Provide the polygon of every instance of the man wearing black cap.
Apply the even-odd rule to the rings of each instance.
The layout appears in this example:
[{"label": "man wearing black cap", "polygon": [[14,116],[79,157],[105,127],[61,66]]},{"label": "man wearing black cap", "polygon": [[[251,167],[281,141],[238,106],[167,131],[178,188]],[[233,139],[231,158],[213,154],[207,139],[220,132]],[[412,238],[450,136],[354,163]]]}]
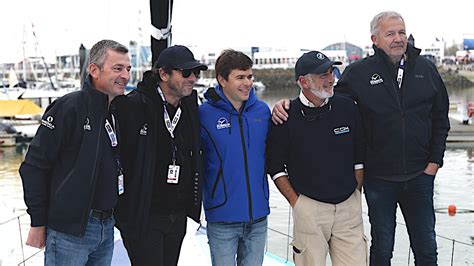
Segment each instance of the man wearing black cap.
[{"label": "man wearing black cap", "polygon": [[[371,229],[370,265],[390,265],[394,246],[397,211],[399,205],[405,220],[416,265],[437,265],[437,246],[435,230],[435,214],[433,200],[434,180],[438,170],[442,165],[450,123],[448,118],[449,102],[447,91],[435,65],[420,54],[421,50],[408,41],[404,19],[399,13],[392,11],[384,11],[375,15],[370,24],[374,55],[349,65],[345,70],[336,88],[336,93],[345,94],[357,101],[360,110],[367,142],[366,148],[364,189]],[[282,101],[275,105],[273,120],[279,122],[287,120]]]},{"label": "man wearing black cap", "polygon": [[115,100],[121,127],[125,178],[125,193],[120,197],[116,212],[117,218],[117,225],[120,230],[131,261],[133,265],[176,265],[178,261],[181,245],[186,232],[186,224],[187,216],[199,223],[201,207],[201,156],[199,150],[199,127],[197,108],[197,94],[193,87],[202,70],[206,70],[207,66],[196,60],[190,50],[184,46],[174,45],[163,50],[153,67],[152,71],[146,72],[137,89],[128,95]]},{"label": "man wearing black cap", "polygon": [[361,196],[360,192],[363,176],[363,138],[359,113],[356,105],[352,99],[333,95],[334,78],[333,67],[342,63],[329,60],[322,52],[312,51],[304,54],[298,59],[295,68],[296,80],[301,90],[299,97],[291,101],[288,121],[281,125],[271,125],[267,142],[267,170],[278,188],[293,208],[294,230],[293,250],[295,265],[326,265],[326,257],[329,250],[333,265],[365,265],[367,260],[367,245],[365,241],[361,212]]}]

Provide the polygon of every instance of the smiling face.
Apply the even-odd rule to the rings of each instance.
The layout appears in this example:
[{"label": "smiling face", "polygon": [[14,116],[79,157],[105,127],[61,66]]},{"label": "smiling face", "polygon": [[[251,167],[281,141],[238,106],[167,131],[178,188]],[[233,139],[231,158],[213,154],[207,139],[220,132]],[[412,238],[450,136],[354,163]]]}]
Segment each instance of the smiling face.
[{"label": "smiling face", "polygon": [[186,77],[183,76],[183,71],[177,70],[171,70],[171,74],[165,73],[164,69],[160,69],[160,74],[162,81],[160,85],[165,95],[166,100],[170,103],[176,106],[181,98],[191,95],[195,83],[197,80],[199,75],[194,74],[199,72],[199,70],[191,71],[190,75]]},{"label": "smiling face", "polygon": [[240,111],[240,106],[241,108],[243,102],[248,100],[249,96],[253,83],[253,76],[251,68],[246,70],[233,69],[229,74],[227,80],[223,77],[219,75],[218,80],[223,90],[224,94],[227,98],[232,104],[237,111]]},{"label": "smiling face", "polygon": [[108,95],[109,97],[109,103],[115,97],[119,95],[123,95],[126,86],[130,78],[130,73],[131,67],[129,55],[126,53],[121,53],[108,49],[102,67],[95,64],[89,64],[89,72],[92,78],[92,83],[94,88]]},{"label": "smiling face", "polygon": [[325,73],[321,74],[311,74],[307,75],[308,77],[307,82],[308,80],[308,87],[313,94],[317,97],[322,100],[324,100],[333,96],[334,94],[333,88],[334,86],[335,78],[333,74],[333,70],[331,66],[330,70],[329,68]]},{"label": "smiling face", "polygon": [[407,46],[407,38],[405,26],[403,20],[397,17],[388,17],[379,21],[377,34],[372,35],[371,38],[373,42],[378,48],[383,50],[396,65],[399,62],[406,50]]}]

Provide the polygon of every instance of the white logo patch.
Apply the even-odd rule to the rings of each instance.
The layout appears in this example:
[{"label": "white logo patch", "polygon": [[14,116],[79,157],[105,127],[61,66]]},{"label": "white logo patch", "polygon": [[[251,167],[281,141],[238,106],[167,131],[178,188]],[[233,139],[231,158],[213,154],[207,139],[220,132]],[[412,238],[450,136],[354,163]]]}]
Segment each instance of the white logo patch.
[{"label": "white logo patch", "polygon": [[371,76],[370,84],[372,85],[376,85],[384,82],[383,81],[383,80],[379,74],[375,73]]},{"label": "white logo patch", "polygon": [[147,123],[145,123],[140,130],[139,134],[143,136],[146,136],[147,134],[147,130],[148,126]]},{"label": "white logo patch", "polygon": [[350,132],[350,130],[349,126],[341,126],[343,127],[336,128],[333,130],[335,134],[336,135],[348,133]]},{"label": "white logo patch", "polygon": [[228,122],[227,118],[223,117],[219,118],[217,122],[216,127],[218,130],[228,128],[232,127],[230,126],[232,125]]},{"label": "white logo patch", "polygon": [[42,125],[52,130],[55,128],[54,124],[52,124],[52,123],[54,119],[52,116],[49,116],[45,119],[47,120],[41,120],[41,125]]},{"label": "white logo patch", "polygon": [[85,132],[86,130],[89,131],[91,130],[90,121],[90,120],[87,116],[83,127]]},{"label": "white logo patch", "polygon": [[322,60],[326,57],[321,53],[317,53],[316,56],[319,60]]}]

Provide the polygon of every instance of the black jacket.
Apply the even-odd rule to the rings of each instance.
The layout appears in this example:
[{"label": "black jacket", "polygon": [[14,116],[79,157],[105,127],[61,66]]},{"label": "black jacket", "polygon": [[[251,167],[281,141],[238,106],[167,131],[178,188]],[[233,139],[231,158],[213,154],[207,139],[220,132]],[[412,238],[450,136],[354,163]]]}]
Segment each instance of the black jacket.
[{"label": "black jacket", "polygon": [[419,55],[420,51],[409,44],[407,50],[407,58],[401,91],[396,80],[397,68],[383,51],[374,46],[375,55],[361,60],[350,65],[346,68],[336,87],[336,92],[348,94],[357,101],[363,122],[367,145],[365,167],[365,173],[367,177],[391,177],[405,175],[423,171],[430,161],[442,165],[447,135],[450,127],[448,117],[449,101],[445,86],[434,64]]},{"label": "black jacket", "polygon": [[83,236],[87,223],[95,189],[102,146],[101,138],[108,107],[108,96],[91,87],[90,81],[86,81],[82,90],[68,94],[54,101],[47,109],[42,119],[41,125],[31,143],[25,159],[20,168],[20,173],[23,183],[24,197],[31,219],[31,226],[46,226],[58,231],[78,236]]},{"label": "black jacket", "polygon": [[[149,71],[144,74],[143,81],[138,84],[138,88],[126,96],[120,96],[113,100],[113,107],[116,111],[120,127],[121,138],[120,143],[121,154],[123,162],[125,177],[125,193],[119,197],[116,212],[117,226],[123,234],[133,238],[141,236],[149,227],[149,218],[156,167],[157,146],[157,123],[163,123],[163,102],[157,91],[158,81]],[[200,220],[202,196],[201,192],[202,156],[200,149],[200,136],[198,114],[197,94],[194,90],[191,96],[181,98],[181,108],[185,109],[183,113],[191,114],[187,121],[192,122],[187,126],[192,133],[192,169],[192,178],[193,184],[190,191],[181,191],[177,193],[188,193],[190,199],[186,206],[187,215],[198,223]]]}]

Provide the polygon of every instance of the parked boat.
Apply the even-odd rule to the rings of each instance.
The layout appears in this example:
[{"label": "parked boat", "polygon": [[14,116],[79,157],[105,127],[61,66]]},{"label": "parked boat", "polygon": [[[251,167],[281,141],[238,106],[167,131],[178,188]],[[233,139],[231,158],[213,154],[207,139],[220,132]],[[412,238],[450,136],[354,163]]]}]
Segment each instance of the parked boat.
[{"label": "parked boat", "polygon": [[29,141],[33,138],[40,124],[40,120],[42,113],[43,115],[44,110],[30,100],[0,100],[0,122],[12,128],[17,132],[16,137],[17,142]]},{"label": "parked boat", "polygon": [[4,147],[15,146],[16,144],[16,140],[17,134],[15,133],[8,133],[0,132],[0,147]]},{"label": "parked boat", "polygon": [[18,135],[16,129],[9,125],[2,123],[0,123],[0,147],[4,147],[13,146],[16,144],[16,138]]}]

